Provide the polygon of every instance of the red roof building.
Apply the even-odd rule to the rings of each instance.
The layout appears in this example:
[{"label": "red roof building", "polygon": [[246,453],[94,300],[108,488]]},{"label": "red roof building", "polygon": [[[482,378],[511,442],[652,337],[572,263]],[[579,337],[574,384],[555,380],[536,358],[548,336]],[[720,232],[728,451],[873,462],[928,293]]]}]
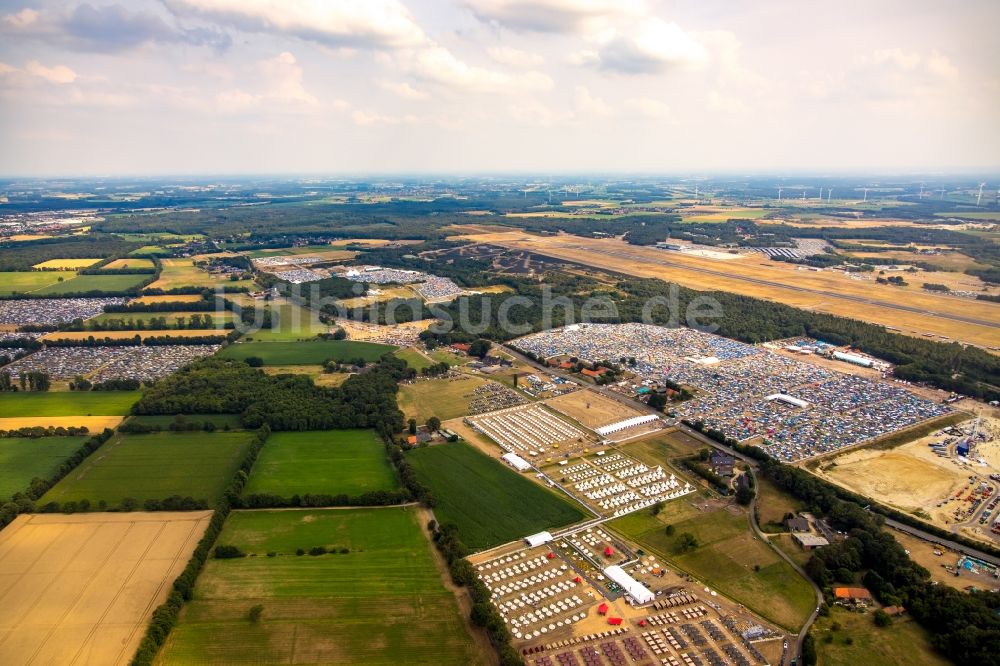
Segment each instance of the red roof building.
[{"label": "red roof building", "polygon": [[609,607],[607,603],[603,603],[598,606],[598,613],[601,615],[605,615],[609,612]]},{"label": "red roof building", "polygon": [[608,618],[608,624],[617,626],[622,624],[623,621],[622,618],[616,617],[610,617],[612,618]]},{"label": "red roof building", "polygon": [[604,550],[604,556],[609,557],[613,556],[614,552],[612,548],[613,547],[607,546]]},{"label": "red roof building", "polygon": [[455,350],[467,353],[470,351],[471,347],[470,343],[454,343],[450,345]]}]

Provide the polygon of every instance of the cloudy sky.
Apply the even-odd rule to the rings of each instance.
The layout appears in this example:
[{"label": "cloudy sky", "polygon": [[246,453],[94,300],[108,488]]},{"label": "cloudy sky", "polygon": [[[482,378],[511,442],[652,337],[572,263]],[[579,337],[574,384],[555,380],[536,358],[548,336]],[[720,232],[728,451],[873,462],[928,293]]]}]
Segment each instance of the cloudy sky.
[{"label": "cloudy sky", "polygon": [[1000,39],[1000,1],[848,0],[821,3],[796,0],[188,0],[0,1],[0,173],[11,175],[442,172],[597,172],[979,170],[1000,168]]}]

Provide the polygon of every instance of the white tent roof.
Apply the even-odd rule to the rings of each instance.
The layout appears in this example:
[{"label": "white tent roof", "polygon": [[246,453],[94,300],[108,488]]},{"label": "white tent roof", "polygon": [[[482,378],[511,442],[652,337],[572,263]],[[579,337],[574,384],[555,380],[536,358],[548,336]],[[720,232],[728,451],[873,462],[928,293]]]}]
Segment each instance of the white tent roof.
[{"label": "white tent roof", "polygon": [[603,570],[604,575],[616,583],[630,596],[640,605],[649,603],[654,600],[655,596],[651,591],[624,571],[620,566],[612,565]]},{"label": "white tent roof", "polygon": [[517,470],[522,472],[531,469],[530,463],[515,453],[508,452],[501,456],[502,459]]},{"label": "white tent roof", "polygon": [[553,541],[553,537],[548,531],[544,531],[525,538],[526,543],[531,547],[539,546]]}]

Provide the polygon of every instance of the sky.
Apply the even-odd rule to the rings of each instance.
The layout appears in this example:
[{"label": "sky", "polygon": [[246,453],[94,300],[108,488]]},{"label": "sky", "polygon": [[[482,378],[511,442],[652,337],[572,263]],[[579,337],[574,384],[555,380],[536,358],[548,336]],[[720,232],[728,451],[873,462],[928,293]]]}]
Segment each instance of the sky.
[{"label": "sky", "polygon": [[17,176],[246,174],[476,173],[909,172],[996,171],[1000,163],[1000,42],[1000,1],[842,0],[834,3],[793,0],[161,0],[35,2],[0,0],[0,174]]}]

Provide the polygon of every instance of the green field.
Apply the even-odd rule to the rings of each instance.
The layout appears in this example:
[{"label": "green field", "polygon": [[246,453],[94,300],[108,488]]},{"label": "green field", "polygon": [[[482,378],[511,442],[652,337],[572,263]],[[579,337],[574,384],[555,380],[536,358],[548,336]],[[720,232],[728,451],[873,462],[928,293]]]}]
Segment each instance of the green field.
[{"label": "green field", "polygon": [[[416,664],[455,666],[486,662],[476,654],[452,593],[445,589],[414,509],[396,508],[373,509],[233,512],[216,543],[236,546],[255,557],[222,560],[210,559],[199,577],[192,600],[185,606],[159,657],[157,664],[345,664],[398,666]],[[346,553],[295,556],[296,548],[309,549],[316,546],[350,550]],[[245,618],[253,605],[263,606],[262,618],[255,624]]]},{"label": "green field", "polygon": [[460,378],[429,379],[399,386],[398,405],[407,418],[415,418],[420,424],[424,423],[433,415],[444,421],[469,414],[468,404],[475,389],[486,383],[483,379],[466,376]]},{"label": "green field", "polygon": [[64,460],[81,446],[87,437],[76,437],[10,438],[0,438],[0,500],[5,500],[15,493],[25,490],[34,477],[49,478]]},{"label": "green field", "polygon": [[323,333],[329,332],[331,327],[320,322],[314,311],[290,302],[271,302],[268,307],[272,314],[272,320],[276,319],[278,325],[271,328],[247,333],[244,339],[248,341],[286,341],[307,340]]},{"label": "green field", "polygon": [[414,450],[407,455],[419,478],[430,490],[437,502],[434,509],[439,522],[457,524],[462,542],[471,548],[482,549],[508,542],[544,530],[577,522],[584,517],[583,511],[555,494],[525,478],[502,463],[487,456],[464,442]]},{"label": "green field", "polygon": [[113,292],[123,293],[139,284],[151,276],[143,274],[126,274],[124,275],[80,275],[60,283],[52,284],[35,292],[41,295],[53,295],[92,291]]},{"label": "green field", "polygon": [[[218,429],[226,428],[233,429],[242,429],[239,414],[199,414],[182,416],[187,423],[197,422],[201,423],[210,422]],[[128,422],[160,427],[167,430],[178,418],[174,415],[137,415],[128,417]]]},{"label": "green field", "polygon": [[25,271],[21,272],[0,272],[0,297],[17,293],[33,292],[49,285],[56,284],[60,279],[69,280],[76,276],[76,272],[58,271]]},{"label": "green field", "polygon": [[253,436],[250,432],[206,432],[133,434],[117,435],[43,496],[39,503],[75,501],[87,499],[94,503],[104,499],[110,507],[118,506],[123,498],[132,497],[141,503],[147,499],[160,499],[174,495],[187,496],[215,503],[241,464]]},{"label": "green field", "polygon": [[232,321],[233,313],[228,311],[216,312],[189,312],[180,311],[176,312],[141,312],[119,313],[103,313],[88,321],[88,325],[92,323],[101,323],[111,320],[126,320],[141,321],[147,324],[154,319],[165,318],[168,328],[177,327],[177,318],[184,318],[185,328],[191,315],[197,315],[203,319],[205,315],[211,316],[215,325],[220,328],[227,322]]},{"label": "green field", "polygon": [[85,416],[112,416],[128,414],[130,408],[141,396],[141,391],[91,391],[87,392],[0,392],[0,417]]},{"label": "green field", "polygon": [[[816,599],[811,586],[768,546],[754,538],[750,531],[747,516],[743,511],[722,508],[677,519],[669,508],[656,518],[646,512],[638,512],[610,522],[609,526],[635,541],[645,550],[655,553],[712,588],[744,605],[761,616],[791,631],[798,630],[815,606]],[[691,533],[700,545],[692,551],[681,553],[676,546],[680,534]],[[676,528],[673,537],[666,534],[665,523],[671,523]]]},{"label": "green field", "polygon": [[366,342],[324,340],[300,342],[254,342],[233,344],[220,351],[218,356],[241,360],[255,356],[263,359],[265,365],[308,365],[321,364],[329,359],[344,361],[361,358],[368,362],[377,361],[384,353],[394,350],[393,346]]},{"label": "green field", "polygon": [[[953,663],[933,649],[926,632],[914,621],[905,617],[894,619],[892,626],[881,628],[875,626],[871,614],[858,614],[833,606],[829,617],[819,617],[811,631],[815,639],[819,666],[854,666],[860,664],[867,666],[892,666],[903,664],[910,666],[943,666]],[[841,627],[835,630],[831,628],[837,622]],[[848,646],[846,638],[852,639]],[[826,642],[828,635],[831,642]]]},{"label": "green field", "polygon": [[404,348],[397,351],[394,355],[399,358],[407,362],[408,366],[418,371],[431,366],[435,363],[419,352],[412,348]]},{"label": "green field", "polygon": [[382,443],[372,430],[332,430],[305,432],[279,432],[271,435],[256,462],[244,492],[248,494],[272,494],[288,497],[297,494],[323,494],[356,496],[368,491],[391,490],[398,486]]}]

